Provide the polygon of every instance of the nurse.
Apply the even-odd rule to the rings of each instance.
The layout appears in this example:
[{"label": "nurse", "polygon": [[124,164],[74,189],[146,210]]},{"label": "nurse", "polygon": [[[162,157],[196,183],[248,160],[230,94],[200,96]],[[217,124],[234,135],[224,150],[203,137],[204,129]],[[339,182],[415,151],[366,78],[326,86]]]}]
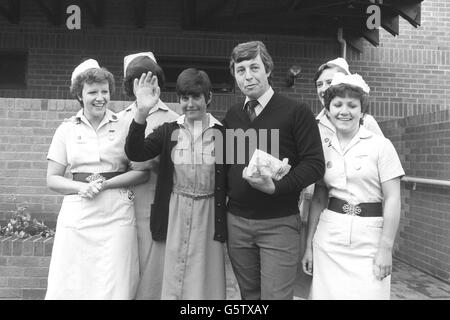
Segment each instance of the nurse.
[{"label": "nurse", "polygon": [[[314,77],[314,81],[318,98],[324,108],[320,112],[317,116],[316,119],[320,125],[325,126],[330,131],[335,132],[334,127],[330,125],[329,118],[324,99],[325,91],[329,88],[333,78],[336,73],[341,73],[346,75],[350,74],[348,62],[344,58],[338,57],[338,58],[328,61],[320,66],[319,67]],[[381,136],[384,136],[375,118],[369,114],[366,111],[361,120],[361,124],[370,131]]]},{"label": "nurse", "polygon": [[[132,189],[135,195],[134,201],[138,240],[139,262],[140,278],[136,296],[136,300],[161,299],[161,292],[164,261],[165,243],[153,241],[150,229],[150,209],[154,199],[157,177],[158,157],[144,162],[132,162],[131,166],[136,169],[140,170],[145,169],[150,169],[150,178],[148,182],[137,186]],[[124,72],[123,87],[126,94],[131,98],[136,99],[134,80],[139,78],[144,73],[150,72],[157,76],[159,86],[164,87],[164,73],[161,67],[157,63],[155,56],[152,52],[140,52],[124,56]],[[145,135],[150,134],[157,127],[166,122],[174,121],[180,116],[166,106],[167,105],[159,99],[156,105],[147,113]],[[137,101],[135,101],[129,106],[117,115],[123,119],[126,136],[129,127],[137,111]]]},{"label": "nurse", "polygon": [[[344,58],[338,57],[319,66],[313,78],[316,89],[317,96],[322,106],[325,106],[324,96],[326,91],[329,87],[335,74],[340,73],[346,75],[350,74],[349,66],[347,62]],[[329,111],[324,107],[316,117],[316,120],[320,129],[322,141],[329,139],[335,134],[335,129],[329,118]],[[308,219],[308,215],[314,190],[314,185],[310,185],[301,192],[300,205],[300,212],[302,221],[306,222]],[[374,133],[381,136],[384,136],[377,122],[374,117],[369,114],[366,111],[361,119],[361,123],[365,128]]]},{"label": "nurse", "polygon": [[[64,195],[63,202],[59,213],[49,272],[46,299],[131,299],[135,297],[139,272],[136,229],[132,191],[127,187],[145,182],[148,178],[148,173],[144,171],[128,171],[128,160],[123,150],[125,138],[121,136],[121,123],[116,115],[107,108],[114,85],[113,75],[92,59],[88,59],[74,69],[71,79],[71,92],[81,105],[81,110],[73,117],[64,121],[56,130],[48,154],[47,185],[52,190]],[[64,175],[68,167],[73,177],[69,178]]]},{"label": "nurse", "polygon": [[[370,89],[362,78],[357,74],[349,75],[339,73],[334,76],[330,86],[324,94],[325,107],[336,133],[322,140],[326,166],[326,171],[322,182],[316,184],[309,217],[306,249],[302,262],[304,272],[313,276],[311,294],[311,299],[390,299],[390,276],[392,269],[392,251],[400,217],[400,177],[405,174],[398,156],[392,144],[389,140],[366,129],[359,124],[367,109],[367,100]],[[322,135],[325,128],[319,126]]]}]

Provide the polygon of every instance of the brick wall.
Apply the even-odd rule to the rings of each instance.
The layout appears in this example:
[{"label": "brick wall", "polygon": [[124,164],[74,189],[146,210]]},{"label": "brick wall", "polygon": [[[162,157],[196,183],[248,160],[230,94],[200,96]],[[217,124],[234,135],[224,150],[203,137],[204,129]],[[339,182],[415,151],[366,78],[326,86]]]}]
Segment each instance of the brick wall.
[{"label": "brick wall", "polygon": [[53,238],[42,238],[35,236],[30,238],[22,240],[23,239],[4,238],[0,239],[0,300],[9,299],[18,299],[31,300],[44,298],[47,285],[48,270],[53,242]]},{"label": "brick wall", "polygon": [[[448,282],[450,281],[450,187],[445,187],[406,183],[402,182],[402,207],[401,220],[395,248],[395,256],[402,260],[407,262],[422,270]],[[407,176],[435,179],[450,180],[450,114],[448,110],[416,116],[408,117],[404,119],[382,122],[381,126],[386,135],[391,138],[399,154]]]},{"label": "brick wall", "polygon": [[[166,55],[228,58],[232,48],[237,43],[253,39],[264,40],[275,60],[274,85],[278,90],[294,98],[310,103],[314,111],[318,111],[319,106],[311,79],[317,67],[326,60],[338,56],[340,50],[336,39],[299,36],[217,33],[183,30],[181,26],[181,14],[179,1],[151,1],[147,14],[147,25],[143,28],[137,28],[133,20],[133,9],[128,0],[107,2],[105,24],[102,28],[94,26],[89,15],[82,10],[82,30],[68,30],[65,25],[57,27],[50,23],[34,1],[22,2],[22,16],[19,26],[10,23],[0,15],[0,49],[29,49],[29,61],[26,90],[0,90],[1,97],[21,98],[70,99],[68,90],[70,74],[74,66],[86,57],[96,58],[115,75],[118,86],[114,100],[124,100],[120,87],[123,56],[132,52],[152,50],[157,57]],[[445,0],[427,0],[422,3],[422,26],[416,29],[400,17],[400,36],[394,37],[381,29],[381,45],[376,48],[365,42],[364,52],[360,54],[349,49],[348,54],[351,70],[364,76],[372,88],[372,113],[381,120],[447,109],[449,95],[446,85],[450,69],[450,39],[447,35],[450,27],[446,21],[450,8]],[[239,93],[216,95],[211,108],[222,113],[233,103],[239,99]],[[285,88],[284,81],[286,72],[293,63],[302,66],[301,77],[292,88]],[[175,102],[176,98],[172,92],[164,96],[165,101]],[[78,2],[61,0],[67,5]],[[157,16],[151,12],[156,6],[158,12]]]}]

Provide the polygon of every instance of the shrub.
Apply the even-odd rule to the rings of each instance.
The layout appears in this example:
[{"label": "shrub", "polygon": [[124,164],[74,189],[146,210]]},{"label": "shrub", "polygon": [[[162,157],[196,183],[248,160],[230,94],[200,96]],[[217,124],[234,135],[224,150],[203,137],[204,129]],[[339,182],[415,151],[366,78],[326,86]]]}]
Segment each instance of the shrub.
[{"label": "shrub", "polygon": [[36,218],[32,219],[31,215],[28,211],[28,206],[26,202],[22,203],[18,203],[15,195],[10,195],[9,200],[13,202],[14,208],[10,211],[11,217],[6,223],[5,225],[0,225],[0,236],[14,236],[20,238],[27,238],[35,235],[39,235],[42,237],[47,237],[55,235],[55,231],[49,227],[45,225],[43,221],[39,222]]}]

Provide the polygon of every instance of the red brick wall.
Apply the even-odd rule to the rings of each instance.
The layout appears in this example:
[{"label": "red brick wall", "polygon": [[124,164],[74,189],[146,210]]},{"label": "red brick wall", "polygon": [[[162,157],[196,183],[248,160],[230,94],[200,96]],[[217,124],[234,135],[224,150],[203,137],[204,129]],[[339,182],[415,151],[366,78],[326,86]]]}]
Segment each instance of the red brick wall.
[{"label": "red brick wall", "polygon": [[[402,215],[395,250],[396,257],[411,264],[420,269],[446,281],[450,281],[450,188],[418,184],[406,183],[402,182]],[[391,138],[399,153],[407,176],[435,179],[450,180],[450,111],[439,112],[409,117],[399,120],[393,120],[381,123],[382,130]]]},{"label": "red brick wall", "polygon": [[24,240],[9,238],[0,239],[0,300],[7,299],[20,299],[31,300],[44,298],[47,285],[48,270],[53,242],[53,238],[44,239],[36,236]]},{"label": "red brick wall", "polygon": [[[157,4],[157,15],[147,11],[147,26],[141,30],[135,27],[129,0],[108,1],[105,27],[94,27],[87,13],[82,18],[82,30],[69,32],[64,25],[57,27],[51,25],[33,1],[22,1],[23,12],[19,26],[11,24],[0,15],[0,49],[29,49],[28,90],[0,90],[0,111],[0,220],[5,219],[5,213],[12,208],[7,199],[8,194],[15,193],[19,199],[28,201],[32,213],[39,218],[54,221],[62,199],[45,188],[46,153],[56,126],[66,117],[74,114],[79,109],[73,100],[69,100],[69,80],[72,69],[83,57],[94,57],[115,74],[118,92],[112,99],[124,100],[120,87],[123,56],[132,52],[152,50],[157,55],[175,55],[206,57],[228,57],[234,44],[257,38],[265,42],[275,61],[274,88],[294,98],[310,103],[314,112],[320,110],[311,79],[318,65],[339,55],[339,47],[335,39],[327,39],[257,34],[206,33],[181,30],[181,14],[178,1],[151,1],[153,12]],[[377,49],[366,43],[362,55],[348,49],[348,58],[352,71],[360,73],[372,88],[371,112],[380,120],[398,118],[447,109],[450,91],[447,92],[450,69],[450,45],[448,17],[450,10],[447,0],[427,0],[422,3],[422,26],[416,30],[401,18],[400,35],[395,38],[381,29],[381,44]],[[448,280],[448,256],[449,202],[447,189],[420,186],[414,191],[405,185],[402,223],[396,255]],[[444,139],[449,118],[432,120],[429,115],[422,117],[410,117],[405,120],[391,121],[382,126],[386,135],[398,145],[407,174],[433,178],[449,178],[449,141]],[[234,94],[215,94],[211,109],[219,118],[231,104],[240,99],[238,91]],[[301,77],[291,89],[284,86],[284,77],[287,70],[294,62],[302,67]],[[177,101],[174,93],[163,93],[162,100],[169,102]],[[117,110],[127,103],[119,101]]]},{"label": "red brick wall", "polygon": [[[217,57],[228,58],[232,47],[239,42],[255,39],[264,40],[275,60],[274,86],[291,97],[308,101],[316,112],[319,108],[311,79],[317,66],[329,59],[339,55],[339,46],[336,39],[257,34],[210,33],[183,30],[181,26],[182,15],[179,1],[151,1],[147,14],[147,24],[145,28],[137,28],[133,20],[133,9],[128,0],[107,1],[104,27],[94,26],[87,11],[82,8],[82,30],[67,30],[65,23],[57,28],[50,23],[34,1],[22,1],[22,14],[19,26],[10,23],[0,15],[0,49],[29,49],[28,89],[24,90],[0,90],[0,97],[70,99],[68,90],[70,74],[74,66],[84,57],[95,57],[116,76],[118,92],[113,99],[124,100],[120,87],[123,56],[128,53],[146,50],[154,51],[156,56],[171,55]],[[450,29],[446,21],[450,8],[444,0],[427,0],[422,3],[422,26],[416,29],[400,17],[400,36],[394,37],[381,29],[381,44],[377,49],[366,42],[363,54],[348,49],[348,58],[352,71],[362,74],[372,88],[372,114],[381,119],[400,117],[445,109],[448,101],[445,78],[450,71],[450,39],[446,35]],[[212,108],[223,112],[238,99],[238,94],[215,95]],[[284,77],[289,67],[295,63],[302,67],[301,77],[293,88],[285,88]],[[169,102],[175,102],[175,94],[168,94],[163,97]],[[66,6],[78,1],[64,1]],[[154,14],[156,7],[158,14]]]}]

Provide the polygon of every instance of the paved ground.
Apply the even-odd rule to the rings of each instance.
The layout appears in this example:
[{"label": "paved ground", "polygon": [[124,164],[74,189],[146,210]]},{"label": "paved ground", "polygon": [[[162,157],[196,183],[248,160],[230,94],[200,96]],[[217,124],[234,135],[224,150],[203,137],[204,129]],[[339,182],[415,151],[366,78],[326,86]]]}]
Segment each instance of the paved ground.
[{"label": "paved ground", "polygon": [[[394,258],[393,268],[391,290],[391,300],[450,300],[450,285],[418,270],[411,266]],[[295,299],[306,299],[309,293],[311,278],[299,270],[295,288]],[[227,273],[227,299],[234,300],[240,299],[240,296],[237,283],[228,260],[227,261],[226,269]]]}]

